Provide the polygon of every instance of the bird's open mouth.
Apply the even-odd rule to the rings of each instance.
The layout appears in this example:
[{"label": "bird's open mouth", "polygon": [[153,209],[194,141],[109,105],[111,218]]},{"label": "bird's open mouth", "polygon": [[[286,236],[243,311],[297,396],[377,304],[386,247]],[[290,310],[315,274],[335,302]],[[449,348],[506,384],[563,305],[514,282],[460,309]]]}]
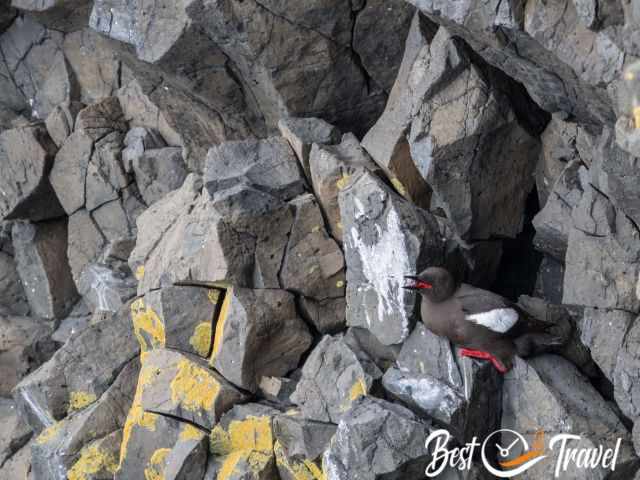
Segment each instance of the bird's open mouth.
[{"label": "bird's open mouth", "polygon": [[407,275],[408,276],[404,276],[406,283],[402,288],[409,290],[413,290],[430,289],[432,288],[432,284],[424,281],[415,276],[411,276]]}]

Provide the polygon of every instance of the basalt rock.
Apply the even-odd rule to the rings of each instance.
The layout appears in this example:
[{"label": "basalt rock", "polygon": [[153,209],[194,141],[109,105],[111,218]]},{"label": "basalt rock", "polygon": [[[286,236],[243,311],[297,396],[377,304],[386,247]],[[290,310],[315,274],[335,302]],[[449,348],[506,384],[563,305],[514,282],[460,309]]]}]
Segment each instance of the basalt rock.
[{"label": "basalt rock", "polygon": [[0,420],[3,426],[3,435],[0,439],[0,466],[8,460],[21,448],[28,442],[32,435],[32,431],[21,418],[13,400],[4,398],[0,398]]},{"label": "basalt rock", "polygon": [[278,123],[278,127],[281,134],[289,143],[295,154],[301,166],[308,181],[311,182],[311,173],[309,163],[310,152],[313,144],[324,145],[333,145],[339,143],[341,135],[338,129],[321,119],[313,117],[304,118],[292,117],[281,119]]},{"label": "basalt rock", "polygon": [[[503,402],[502,428],[512,429],[529,438],[543,427],[545,435],[551,436],[557,433],[574,434],[581,436],[580,447],[593,448],[602,445],[606,448],[614,448],[619,438],[621,443],[618,455],[616,469],[623,470],[637,462],[631,441],[631,436],[617,416],[615,412],[573,365],[560,357],[552,355],[545,355],[526,360],[516,359],[513,370],[505,376]],[[549,452],[549,460],[535,465],[522,474],[523,478],[534,479],[553,476],[559,449]],[[567,479],[584,478],[584,472],[570,465],[566,471],[560,471]],[[599,466],[590,473],[596,478],[608,478],[609,470]],[[575,442],[567,446],[578,446]]]},{"label": "basalt rock", "polygon": [[68,472],[68,477],[72,480],[80,479],[85,480],[111,480],[118,467],[118,462],[120,447],[122,440],[122,430],[116,430],[116,431],[99,439],[89,443],[81,450],[78,460],[71,467]]},{"label": "basalt rock", "polygon": [[48,176],[52,166],[56,148],[43,126],[37,125],[15,129],[6,130],[0,134],[0,219],[25,219],[36,221],[62,216],[63,212],[49,181]]},{"label": "basalt rock", "polygon": [[336,429],[335,425],[321,422],[317,422],[303,418],[299,411],[290,411],[285,414],[274,417],[273,422],[273,431],[275,439],[278,441],[284,450],[284,456],[290,459],[295,459],[305,461],[313,461],[319,458],[328,447],[331,439],[335,433]]},{"label": "basalt rock", "polygon": [[453,40],[445,28],[439,29],[422,15],[416,13],[406,43],[404,57],[384,112],[377,122],[363,139],[363,146],[372,157],[387,173],[398,187],[401,193],[424,208],[429,207],[430,190],[414,162],[407,137],[413,119],[418,112],[422,103],[442,87],[443,83],[451,81],[468,62],[467,58],[458,40]]},{"label": "basalt rock", "polygon": [[421,105],[412,122],[408,138],[412,156],[419,173],[433,191],[431,210],[442,208],[458,236],[467,240],[488,239],[495,236],[515,237],[522,229],[524,219],[522,215],[527,197],[533,186],[533,175],[540,142],[520,124],[509,93],[510,81],[502,73],[477,62],[472,62],[459,70],[430,98]]},{"label": "basalt rock", "polygon": [[274,439],[273,420],[280,412],[270,407],[260,404],[250,403],[243,405],[238,405],[224,415],[212,431],[210,438],[210,450],[211,454],[205,480],[212,480],[222,477],[231,480],[277,480],[278,478],[274,453]]},{"label": "basalt rock", "polygon": [[532,222],[536,230],[536,234],[533,241],[537,249],[542,251],[559,261],[564,263],[572,222],[571,216],[574,208],[578,205],[589,180],[586,168],[578,160],[567,164],[558,177],[549,194],[544,207],[534,218]]},{"label": "basalt rock", "polygon": [[375,170],[375,165],[369,156],[360,146],[356,138],[351,134],[346,134],[339,145],[324,145],[314,144],[310,152],[309,165],[313,188],[328,224],[330,233],[338,242],[342,243],[343,233],[344,228],[341,219],[340,208],[338,199],[340,190],[345,188],[352,176],[363,169]]},{"label": "basalt rock", "polygon": [[52,325],[44,320],[31,317],[20,317],[0,315],[0,396],[6,397],[10,395],[12,390],[24,377],[50,358],[56,350],[57,345],[51,340],[52,330]]},{"label": "basalt rock", "polygon": [[337,423],[357,398],[367,395],[372,387],[374,380],[380,378],[381,373],[373,363],[363,364],[342,338],[338,337],[324,336],[320,343],[316,346],[307,359],[302,369],[302,375],[291,400],[299,406],[304,418],[317,421]]},{"label": "basalt rock", "polygon": [[54,29],[49,30],[29,16],[19,16],[0,37],[0,49],[3,59],[0,69],[8,82],[1,96],[11,96],[4,103],[15,112],[23,112],[37,119],[44,120],[57,105],[71,101],[74,94],[74,85],[64,57],[63,48],[63,33]]},{"label": "basalt rock", "polygon": [[[632,419],[637,420],[640,415],[640,390],[637,383],[638,373],[638,367],[640,364],[640,358],[637,347],[640,341],[640,323],[635,319],[630,325],[619,348],[614,370],[613,374],[614,392],[616,401],[623,413]],[[625,320],[630,321],[627,316],[621,315]],[[615,338],[620,339],[619,333]],[[617,332],[621,329],[618,325]]]},{"label": "basalt rock", "polygon": [[210,369],[205,361],[189,355],[166,349],[156,349],[147,353],[144,360],[142,377],[150,379],[140,385],[141,393],[140,401],[144,411],[170,416],[209,430],[214,427],[222,415],[234,405],[245,401],[247,397],[216,372]]},{"label": "basalt rock", "polygon": [[127,480],[131,478],[164,478],[168,480],[182,480],[202,478],[205,472],[207,457],[207,445],[205,432],[187,423],[183,423],[170,417],[145,412],[140,419],[125,426],[120,458],[120,463],[113,478],[117,480]]},{"label": "basalt rock", "polygon": [[252,140],[223,143],[210,149],[207,156],[205,176],[205,187],[212,197],[218,192],[240,184],[246,184],[286,201],[304,192],[305,184],[300,169],[292,150],[284,138],[280,137],[271,137],[264,140]]},{"label": "basalt rock", "polygon": [[324,227],[324,220],[318,204],[313,195],[306,194],[293,199],[290,203],[294,209],[294,220],[281,270],[279,275],[282,286],[286,289],[297,292],[317,302],[323,302],[344,296],[345,276],[344,260],[342,252],[336,241],[329,236]]},{"label": "basalt rock", "polygon": [[401,288],[403,284],[405,275],[420,271],[428,265],[440,264],[443,260],[444,244],[436,220],[428,213],[408,203],[371,173],[364,173],[356,177],[340,193],[340,211],[344,224],[344,239],[347,270],[347,325],[368,328],[385,345],[397,344],[406,339],[417,314],[415,293]]},{"label": "basalt rock", "polygon": [[[124,367],[108,390],[98,399],[87,393],[77,393],[71,400],[68,417],[50,425],[38,435],[31,447],[32,453],[32,469],[36,478],[47,480],[56,480],[64,476],[73,479],[75,474],[79,476],[91,472],[82,472],[83,463],[88,461],[87,457],[88,453],[83,447],[92,448],[89,444],[114,433],[120,434],[133,399],[136,379],[138,375],[138,360],[133,360]],[[117,456],[111,453],[108,458],[96,457],[92,460],[101,460],[102,467],[114,473],[117,466]],[[97,448],[98,444],[93,444],[93,450]]]},{"label": "basalt rock", "polygon": [[213,336],[223,296],[222,290],[196,286],[182,286],[176,285],[149,292],[142,298],[137,299],[132,305],[132,315],[133,327],[144,352],[156,347],[165,347],[199,355],[205,359],[209,356],[213,343]]},{"label": "basalt rock", "polygon": [[212,366],[226,378],[238,387],[255,392],[262,376],[281,376],[292,370],[297,366],[301,356],[310,347],[312,339],[304,322],[297,316],[293,296],[286,291],[269,289],[255,290],[234,287],[227,290],[216,327],[215,339],[210,361]]},{"label": "basalt rock", "polygon": [[124,140],[125,148],[122,153],[123,166],[126,172],[130,173],[133,169],[133,164],[143,155],[146,150],[157,149],[167,146],[161,135],[156,131],[152,129],[143,127],[132,127],[127,133]]},{"label": "basalt rock", "polygon": [[77,292],[70,270],[67,257],[67,221],[63,220],[43,222],[34,224],[17,222],[13,224],[12,235],[18,272],[33,314],[37,316],[50,319],[65,317],[70,311],[77,299]]},{"label": "basalt rock", "polygon": [[[111,320],[94,324],[72,338],[43,365],[24,379],[15,387],[14,397],[25,417],[34,430],[38,432],[66,416],[78,399],[90,399],[94,401],[106,391],[118,373],[140,351],[130,326],[129,306],[125,304]],[[84,408],[88,403],[80,401]]]},{"label": "basalt rock", "polygon": [[[634,223],[620,210],[615,208],[607,197],[592,187],[588,187],[584,192],[579,203],[572,212],[573,226],[569,232],[564,283],[563,303],[578,304],[602,308],[615,308],[638,312],[640,301],[635,293],[638,274],[640,270],[640,235]],[[607,256],[601,258],[597,252],[607,251]]]},{"label": "basalt rock", "polygon": [[168,193],[180,187],[183,183],[187,175],[187,171],[182,156],[182,149],[177,147],[165,147],[167,148],[149,149],[132,161],[132,167],[140,194],[146,205],[150,205],[164,197]]},{"label": "basalt rock", "polygon": [[12,6],[23,11],[27,12],[39,22],[54,30],[66,32],[71,32],[83,27],[87,22],[91,8],[91,4],[90,0],[68,0],[64,1],[48,0],[43,1],[33,0],[12,0]]},{"label": "basalt rock", "polygon": [[424,444],[430,432],[430,425],[422,421],[407,409],[399,405],[371,397],[362,397],[355,402],[339,423],[329,449],[324,455],[323,460],[324,469],[329,478],[338,480],[352,478],[373,479],[380,478],[411,478],[421,470],[424,476],[424,467],[429,456]]},{"label": "basalt rock", "polygon": [[397,367],[388,369],[382,381],[385,390],[393,397],[398,399],[422,416],[426,415],[449,430],[461,442],[470,441],[473,436],[483,437],[494,431],[499,423],[499,417],[493,406],[501,399],[501,381],[492,366],[486,362],[479,362],[465,358],[459,358],[456,350],[448,341],[431,333],[420,323],[415,328],[411,335],[403,345],[397,360]]},{"label": "basalt rock", "polygon": [[25,315],[29,313],[29,306],[24,289],[21,282],[16,266],[15,260],[11,254],[0,251],[0,306],[7,309],[8,313],[19,315]]},{"label": "basalt rock", "polygon": [[494,0],[476,9],[470,1],[453,4],[439,0],[410,0],[417,8],[434,22],[444,25],[454,34],[461,37],[488,62],[524,84],[532,98],[545,110],[572,116],[583,124],[614,123],[614,114],[605,89],[618,75],[622,67],[624,56],[612,31],[591,31],[578,21],[578,14],[574,2],[567,0],[550,6],[537,1],[524,7]]}]

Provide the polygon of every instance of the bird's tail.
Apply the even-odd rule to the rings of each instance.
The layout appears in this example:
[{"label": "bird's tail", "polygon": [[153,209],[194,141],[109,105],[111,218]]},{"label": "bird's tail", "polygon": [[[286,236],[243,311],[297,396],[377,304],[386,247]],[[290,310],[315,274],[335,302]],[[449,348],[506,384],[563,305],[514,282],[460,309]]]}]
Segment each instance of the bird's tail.
[{"label": "bird's tail", "polygon": [[565,343],[561,337],[545,333],[529,333],[517,337],[514,341],[517,355],[523,358],[556,350]]}]

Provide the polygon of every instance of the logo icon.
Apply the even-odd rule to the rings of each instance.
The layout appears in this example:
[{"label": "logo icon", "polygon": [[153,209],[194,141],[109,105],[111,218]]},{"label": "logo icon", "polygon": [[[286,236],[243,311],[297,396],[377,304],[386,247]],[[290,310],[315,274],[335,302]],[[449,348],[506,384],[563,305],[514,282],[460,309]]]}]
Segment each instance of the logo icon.
[{"label": "logo icon", "polygon": [[[536,432],[531,448],[524,436],[517,432],[509,429],[500,429],[487,436],[483,443],[481,451],[481,455],[484,466],[490,473],[500,478],[511,478],[527,470],[548,456],[544,453],[544,432],[540,431]],[[500,468],[491,464],[491,462],[487,457],[487,451],[494,442],[498,452],[498,464]],[[513,458],[508,458],[514,453],[520,450],[520,454]]]}]

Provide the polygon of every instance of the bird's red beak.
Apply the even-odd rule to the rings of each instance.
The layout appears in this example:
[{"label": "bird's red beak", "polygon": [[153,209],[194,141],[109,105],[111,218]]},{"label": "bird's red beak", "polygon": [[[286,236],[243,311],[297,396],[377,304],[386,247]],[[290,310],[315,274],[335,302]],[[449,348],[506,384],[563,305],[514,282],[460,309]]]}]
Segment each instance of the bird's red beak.
[{"label": "bird's red beak", "polygon": [[409,281],[410,283],[402,287],[405,289],[411,290],[432,289],[433,285],[430,283],[422,280],[415,276],[404,276],[405,280]]}]

